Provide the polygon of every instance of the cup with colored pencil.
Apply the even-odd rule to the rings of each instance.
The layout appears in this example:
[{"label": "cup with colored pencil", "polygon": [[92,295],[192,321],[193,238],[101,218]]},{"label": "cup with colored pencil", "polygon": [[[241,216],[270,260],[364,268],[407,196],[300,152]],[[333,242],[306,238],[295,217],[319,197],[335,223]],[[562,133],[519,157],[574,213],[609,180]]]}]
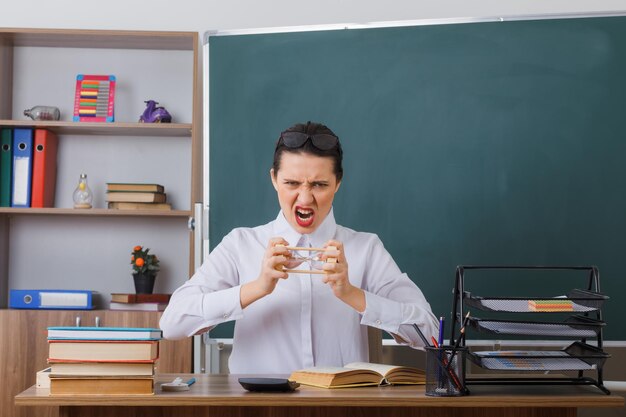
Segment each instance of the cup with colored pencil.
[{"label": "cup with colored pencil", "polygon": [[[434,337],[432,337],[430,343],[416,324],[413,325],[418,334],[424,343],[426,355],[426,381],[425,394],[428,396],[460,396],[469,394],[469,391],[465,385],[465,361],[468,348],[460,345],[464,338],[465,326],[469,317],[469,311],[463,323],[460,336],[453,345],[443,345],[442,331],[440,332],[439,341]],[[440,330],[442,330],[443,320],[440,318]]]},{"label": "cup with colored pencil", "polygon": [[465,385],[465,360],[467,351],[467,347],[459,347],[455,350],[452,345],[438,345],[425,347],[426,357],[426,379],[425,394],[428,396],[461,396],[469,393]]}]

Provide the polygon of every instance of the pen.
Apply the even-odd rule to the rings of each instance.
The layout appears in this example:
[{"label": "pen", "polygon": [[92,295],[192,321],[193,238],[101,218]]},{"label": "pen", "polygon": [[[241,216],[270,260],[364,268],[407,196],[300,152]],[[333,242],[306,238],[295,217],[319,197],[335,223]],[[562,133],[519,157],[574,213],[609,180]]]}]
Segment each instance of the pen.
[{"label": "pen", "polygon": [[420,329],[414,322],[413,325],[413,326],[422,340],[424,344],[424,346],[431,346],[428,342],[425,336]]},{"label": "pen", "polygon": [[187,381],[186,382],[187,385],[189,386],[193,385],[196,381],[197,380],[193,377]]},{"label": "pen", "polygon": [[439,344],[435,338],[433,337],[435,336],[431,336],[431,339],[432,343],[435,348],[439,348]]},{"label": "pen", "polygon": [[[438,375],[438,384],[439,388],[443,388],[443,375],[442,370],[445,371],[445,362],[446,361],[442,362],[443,357],[442,356],[442,352],[439,350],[437,354],[438,359],[437,360],[439,364]],[[437,341],[434,336],[431,336],[431,340],[433,345],[436,349],[439,349],[440,345]]]},{"label": "pen", "polygon": [[444,337],[445,317],[443,317],[443,316],[439,318],[439,336],[438,343],[440,346],[443,345]]},{"label": "pen", "polygon": [[463,321],[459,336],[457,339],[450,356],[447,366],[448,370],[457,352],[462,340],[464,339],[465,328],[467,324],[470,314],[469,310]]}]

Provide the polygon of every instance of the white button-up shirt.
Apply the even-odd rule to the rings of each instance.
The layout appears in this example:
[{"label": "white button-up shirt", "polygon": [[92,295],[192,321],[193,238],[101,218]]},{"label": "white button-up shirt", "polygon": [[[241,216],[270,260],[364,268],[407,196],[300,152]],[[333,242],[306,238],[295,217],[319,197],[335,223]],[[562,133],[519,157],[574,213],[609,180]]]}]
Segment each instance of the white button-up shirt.
[{"label": "white button-up shirt", "polygon": [[229,361],[230,373],[290,373],[295,370],[315,366],[342,366],[351,362],[368,362],[367,326],[377,327],[390,333],[400,342],[405,341],[414,348],[424,345],[411,325],[418,324],[429,341],[432,334],[436,336],[438,323],[421,291],[398,267],[375,234],[358,232],[336,225],[332,209],[320,226],[308,238],[312,247],[322,247],[328,240],[333,239],[343,242],[350,282],[365,291],[366,307],[363,313],[358,312],[334,296],[330,287],[322,282],[321,274],[290,274],[288,279],[279,281],[274,291],[243,309],[240,303],[240,286],[258,278],[264,254],[271,237],[282,237],[294,247],[302,236],[293,230],[281,211],[275,220],[265,225],[252,228],[238,228],[231,231],[211,253],[192,278],[175,291],[160,321],[165,338],[172,339],[187,337],[227,321],[236,320],[232,352]]}]

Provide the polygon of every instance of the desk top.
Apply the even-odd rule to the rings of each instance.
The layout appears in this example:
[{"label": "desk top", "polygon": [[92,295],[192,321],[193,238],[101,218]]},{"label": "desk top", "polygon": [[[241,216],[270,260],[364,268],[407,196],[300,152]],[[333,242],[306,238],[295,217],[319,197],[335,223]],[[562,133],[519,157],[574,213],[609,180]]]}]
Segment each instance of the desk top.
[{"label": "desk top", "polygon": [[[197,382],[191,386],[189,391],[177,392],[163,392],[160,388],[161,383],[170,382],[179,375],[185,380],[193,375],[161,374],[155,377],[155,395],[80,395],[61,395],[49,396],[49,389],[38,389],[34,386],[17,395],[14,404],[28,406],[75,406],[111,404],[111,398],[115,398],[115,404],[121,406],[309,406],[408,407],[502,407],[504,403],[509,407],[624,407],[624,398],[618,395],[605,395],[593,386],[486,386],[470,385],[471,395],[460,397],[429,397],[424,395],[424,386],[395,386],[346,388],[333,390],[301,386],[293,393],[254,393],[245,391],[238,382],[239,377],[251,375],[219,375],[195,374]],[[267,375],[273,377],[287,377],[283,375]]]}]

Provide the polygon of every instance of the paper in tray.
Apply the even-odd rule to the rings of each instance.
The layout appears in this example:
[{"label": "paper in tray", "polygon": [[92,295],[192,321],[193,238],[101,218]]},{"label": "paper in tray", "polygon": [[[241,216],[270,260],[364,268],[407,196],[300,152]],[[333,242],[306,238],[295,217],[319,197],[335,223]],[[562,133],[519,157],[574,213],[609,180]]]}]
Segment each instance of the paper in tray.
[{"label": "paper in tray", "polygon": [[509,351],[487,351],[471,352],[470,359],[476,364],[486,369],[499,370],[534,371],[555,371],[578,370],[593,370],[602,365],[609,355],[597,348],[579,342],[575,342],[564,350],[550,351],[527,351],[523,350]]},{"label": "paper in tray", "polygon": [[520,335],[525,335],[551,337],[595,338],[605,323],[604,322],[580,316],[573,316],[562,322],[543,322],[502,320],[490,319],[481,319],[473,317],[469,317],[469,324],[475,329],[495,334]]},{"label": "paper in tray", "polygon": [[602,294],[587,290],[573,289],[565,296],[551,297],[527,297],[523,298],[513,297],[508,298],[504,297],[482,297],[472,296],[467,292],[465,301],[467,305],[485,311],[512,312],[531,312],[535,313],[548,312],[577,312],[581,313],[595,311],[601,308],[602,304],[608,297]]},{"label": "paper in tray", "polygon": [[[560,355],[546,355],[542,358],[534,357],[528,358],[520,354],[523,352],[513,351],[503,351],[499,353],[510,356],[480,356],[483,352],[476,352],[480,360],[480,364],[483,368],[508,371],[512,370],[519,371],[576,371],[581,370],[596,369],[596,365],[589,364],[579,359],[570,357],[566,354]],[[547,353],[561,353],[552,351]]]}]

